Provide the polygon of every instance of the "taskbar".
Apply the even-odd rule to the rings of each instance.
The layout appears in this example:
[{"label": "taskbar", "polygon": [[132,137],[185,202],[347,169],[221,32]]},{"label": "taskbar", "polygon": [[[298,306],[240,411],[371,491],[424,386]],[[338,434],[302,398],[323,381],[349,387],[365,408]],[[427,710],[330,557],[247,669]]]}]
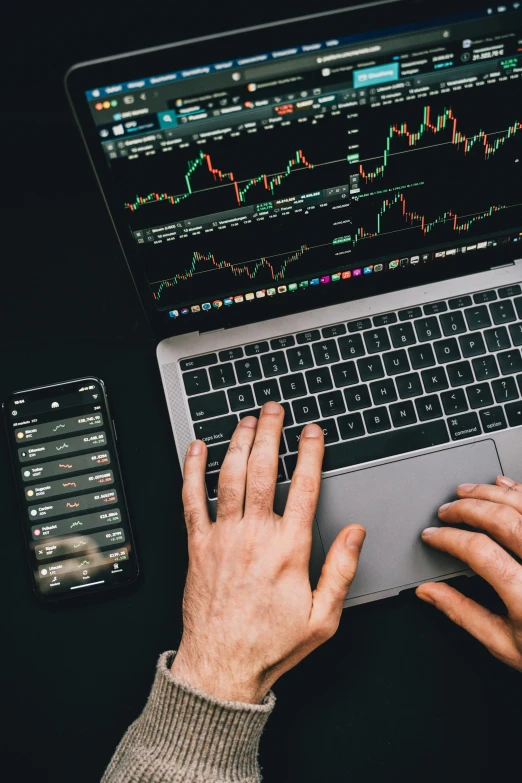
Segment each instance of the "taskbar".
[{"label": "taskbar", "polygon": [[196,314],[233,306],[259,299],[269,298],[308,289],[314,287],[338,283],[373,274],[377,274],[407,267],[411,267],[499,246],[518,242],[522,243],[522,231],[517,231],[513,233],[504,234],[491,239],[468,243],[444,249],[436,250],[358,267],[342,269],[319,276],[270,287],[236,293],[210,301],[190,303],[186,303],[173,309],[163,308],[163,312],[173,319],[180,318],[192,314]]}]

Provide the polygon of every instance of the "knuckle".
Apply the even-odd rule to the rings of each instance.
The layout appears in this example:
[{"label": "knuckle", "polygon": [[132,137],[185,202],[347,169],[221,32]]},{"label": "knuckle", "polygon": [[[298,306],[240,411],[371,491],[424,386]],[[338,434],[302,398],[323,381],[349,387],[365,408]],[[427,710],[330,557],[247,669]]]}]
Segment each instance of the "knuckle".
[{"label": "knuckle", "polygon": [[270,503],[270,499],[276,483],[274,479],[257,475],[251,479],[249,485],[249,501],[254,507],[259,509],[267,507]]},{"label": "knuckle", "polygon": [[218,491],[218,505],[217,512],[219,516],[226,516],[239,502],[239,493],[237,488],[228,483],[225,483],[226,479],[222,484],[220,480]]},{"label": "knuckle", "polygon": [[301,493],[305,495],[312,495],[317,492],[319,484],[318,477],[296,471],[292,479],[295,487]]}]

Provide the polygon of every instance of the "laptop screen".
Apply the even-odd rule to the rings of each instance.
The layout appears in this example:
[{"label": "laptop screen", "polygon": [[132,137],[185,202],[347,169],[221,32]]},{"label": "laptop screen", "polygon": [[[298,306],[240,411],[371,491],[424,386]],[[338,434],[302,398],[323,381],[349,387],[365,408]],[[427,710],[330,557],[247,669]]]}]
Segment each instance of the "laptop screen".
[{"label": "laptop screen", "polygon": [[257,301],[257,318],[269,317],[271,304],[327,287],[351,287],[367,276],[402,275],[404,268],[435,264],[453,256],[456,266],[463,257],[522,240],[522,10],[519,1],[456,17],[351,37],[339,28],[331,39],[292,41],[290,24],[288,46],[270,51],[238,51],[234,58],[92,87],[84,95],[119,198],[116,208],[125,222],[143,273],[150,301],[164,320],[190,319],[190,331],[204,329],[206,313],[245,307]]}]

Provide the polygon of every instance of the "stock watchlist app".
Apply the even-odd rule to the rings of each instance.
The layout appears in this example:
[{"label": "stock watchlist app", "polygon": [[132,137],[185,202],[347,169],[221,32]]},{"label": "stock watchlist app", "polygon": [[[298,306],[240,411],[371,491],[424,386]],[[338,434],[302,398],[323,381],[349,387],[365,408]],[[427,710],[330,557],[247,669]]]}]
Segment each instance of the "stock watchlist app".
[{"label": "stock watchlist app", "polygon": [[131,552],[125,508],[102,388],[94,379],[56,390],[46,389],[39,392],[54,395],[36,398],[30,393],[11,400],[7,412],[11,422],[15,465],[22,501],[24,523],[27,527],[32,566],[38,591],[45,597],[125,581],[131,573]]}]

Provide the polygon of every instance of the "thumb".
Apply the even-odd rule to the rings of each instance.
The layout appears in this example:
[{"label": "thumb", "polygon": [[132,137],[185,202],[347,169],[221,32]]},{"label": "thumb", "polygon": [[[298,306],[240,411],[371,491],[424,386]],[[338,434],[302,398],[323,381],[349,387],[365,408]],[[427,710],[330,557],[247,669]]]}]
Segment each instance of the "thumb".
[{"label": "thumb", "polygon": [[317,587],[313,593],[313,606],[311,618],[311,624],[332,636],[337,629],[344,602],[350,586],[355,576],[362,547],[366,534],[365,529],[359,525],[349,525],[338,534],[327,555]]}]

